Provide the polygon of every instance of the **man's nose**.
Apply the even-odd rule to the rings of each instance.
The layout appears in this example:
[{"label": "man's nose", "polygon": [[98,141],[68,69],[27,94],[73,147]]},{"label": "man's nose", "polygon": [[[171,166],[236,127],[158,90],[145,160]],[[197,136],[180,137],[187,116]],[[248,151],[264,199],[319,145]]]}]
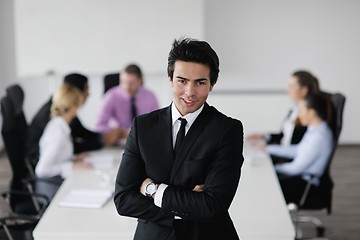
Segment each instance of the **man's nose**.
[{"label": "man's nose", "polygon": [[189,96],[193,96],[195,93],[195,86],[193,84],[189,84],[186,86],[185,93],[185,94]]}]

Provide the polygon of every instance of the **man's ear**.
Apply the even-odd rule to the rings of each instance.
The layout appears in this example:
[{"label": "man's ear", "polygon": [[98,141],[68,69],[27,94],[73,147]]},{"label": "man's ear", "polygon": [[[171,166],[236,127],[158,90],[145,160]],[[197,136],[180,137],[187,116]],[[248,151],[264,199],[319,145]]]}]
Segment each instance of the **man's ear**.
[{"label": "man's ear", "polygon": [[212,91],[214,86],[216,85],[214,84],[215,85],[210,85],[210,87],[209,91],[211,92]]}]

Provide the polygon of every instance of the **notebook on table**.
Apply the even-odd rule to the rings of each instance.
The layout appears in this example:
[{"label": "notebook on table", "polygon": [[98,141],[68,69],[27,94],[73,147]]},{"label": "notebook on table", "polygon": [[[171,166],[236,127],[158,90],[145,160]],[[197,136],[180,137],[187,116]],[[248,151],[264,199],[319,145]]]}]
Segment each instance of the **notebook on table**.
[{"label": "notebook on table", "polygon": [[59,206],[63,207],[86,208],[100,208],[104,206],[107,201],[111,198],[113,194],[113,190],[99,189],[73,189],[59,202]]}]

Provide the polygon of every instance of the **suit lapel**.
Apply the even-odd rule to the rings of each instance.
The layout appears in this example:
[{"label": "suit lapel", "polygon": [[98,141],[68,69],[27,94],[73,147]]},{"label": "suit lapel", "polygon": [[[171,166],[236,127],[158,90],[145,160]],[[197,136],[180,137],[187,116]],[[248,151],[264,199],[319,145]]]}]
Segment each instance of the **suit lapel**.
[{"label": "suit lapel", "polygon": [[209,121],[211,117],[213,112],[210,107],[206,102],[202,111],[196,119],[186,135],[183,143],[179,151],[179,152],[178,156],[176,156],[173,168],[172,167],[171,179],[171,183],[173,183],[173,181],[176,175],[178,170],[182,163],[188,151],[190,150],[194,143],[197,139],[206,126]]},{"label": "suit lapel", "polygon": [[166,108],[160,116],[159,119],[159,131],[160,139],[162,144],[164,145],[160,146],[162,154],[163,161],[161,162],[166,163],[167,163],[167,173],[170,173],[171,169],[172,169],[174,160],[172,138],[172,131],[171,104],[170,107]]}]

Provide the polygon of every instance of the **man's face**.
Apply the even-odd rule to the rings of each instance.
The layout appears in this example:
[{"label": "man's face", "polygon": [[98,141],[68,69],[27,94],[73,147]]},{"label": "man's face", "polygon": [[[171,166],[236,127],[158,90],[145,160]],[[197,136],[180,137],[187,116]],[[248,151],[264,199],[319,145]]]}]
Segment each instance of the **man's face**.
[{"label": "man's face", "polygon": [[142,80],[136,75],[134,74],[130,74],[126,72],[122,72],[120,76],[120,86],[127,92],[129,96],[134,96],[140,88],[142,84]]},{"label": "man's face", "polygon": [[180,113],[184,116],[189,113],[195,112],[197,110],[203,105],[207,98],[210,91],[212,91],[213,86],[211,86],[210,81],[210,69],[208,65],[192,62],[176,61],[174,67],[173,79],[169,79],[170,81],[170,85],[173,91],[174,101],[175,105]]}]

